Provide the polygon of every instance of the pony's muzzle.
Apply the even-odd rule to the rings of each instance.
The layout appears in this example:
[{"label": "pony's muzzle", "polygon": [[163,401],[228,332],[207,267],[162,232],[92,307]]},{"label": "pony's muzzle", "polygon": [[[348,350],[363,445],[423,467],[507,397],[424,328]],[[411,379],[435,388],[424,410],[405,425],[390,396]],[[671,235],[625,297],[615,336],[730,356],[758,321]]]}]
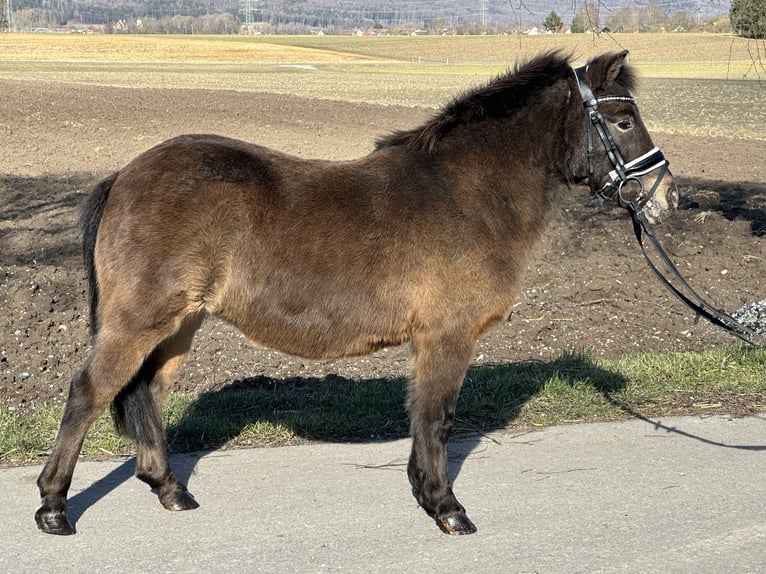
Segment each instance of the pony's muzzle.
[{"label": "pony's muzzle", "polygon": [[675,181],[666,166],[653,179],[651,174],[639,179],[641,186],[645,191],[647,185],[651,185],[650,192],[642,191],[644,195],[639,197],[637,201],[631,204],[631,208],[639,207],[645,214],[650,224],[658,224],[662,222],[674,213],[678,206],[679,200],[679,193]]},{"label": "pony's muzzle", "polygon": [[617,169],[609,173],[603,189],[609,190],[609,194],[616,197],[619,205],[633,211],[643,211],[650,223],[659,224],[676,210],[679,200],[679,194],[673,176],[669,169],[669,163],[658,148],[654,148],[647,153]]}]

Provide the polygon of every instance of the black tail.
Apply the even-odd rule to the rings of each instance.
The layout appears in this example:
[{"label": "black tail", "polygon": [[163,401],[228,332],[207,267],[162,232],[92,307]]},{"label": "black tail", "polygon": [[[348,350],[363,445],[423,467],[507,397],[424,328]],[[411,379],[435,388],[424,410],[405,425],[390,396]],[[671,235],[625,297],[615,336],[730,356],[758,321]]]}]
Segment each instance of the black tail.
[{"label": "black tail", "polygon": [[81,222],[83,233],[83,255],[87,276],[89,291],[90,325],[91,334],[95,335],[98,330],[97,318],[98,314],[99,292],[95,269],[94,254],[99,225],[102,217],[109,193],[118,175],[116,172],[98,183],[88,197],[83,207]]},{"label": "black tail", "polygon": [[118,393],[111,405],[111,413],[116,429],[119,434],[127,437],[140,444],[161,444],[164,440],[161,411],[155,400],[149,385],[157,371],[157,366],[152,354],[145,359],[142,366],[127,386]]}]

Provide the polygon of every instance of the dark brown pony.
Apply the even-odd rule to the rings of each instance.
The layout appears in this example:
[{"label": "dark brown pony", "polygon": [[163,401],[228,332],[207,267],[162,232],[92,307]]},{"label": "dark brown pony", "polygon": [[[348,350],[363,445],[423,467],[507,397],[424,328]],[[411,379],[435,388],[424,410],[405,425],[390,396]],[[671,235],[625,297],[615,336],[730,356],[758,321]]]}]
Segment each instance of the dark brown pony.
[{"label": "dark brown pony", "polygon": [[[307,358],[326,358],[359,355],[408,341],[412,344],[414,373],[409,390],[412,443],[408,474],[416,499],[445,532],[460,534],[476,531],[447,481],[447,443],[452,430],[456,398],[479,336],[506,316],[521,284],[528,255],[560,193],[574,186],[606,181],[613,167],[600,143],[588,161],[588,132],[582,96],[568,58],[555,52],[543,54],[452,102],[421,127],[385,136],[368,156],[345,162],[310,161],[216,135],[188,135],[174,138],[147,151],[96,186],[84,209],[84,251],[90,289],[92,351],[73,379],[58,436],[38,481],[43,504],[36,514],[37,526],[48,533],[72,534],[75,530],[66,517],[66,498],[82,442],[91,424],[111,403],[117,429],[137,442],[136,475],[156,490],[165,508],[182,511],[199,506],[170,470],[160,410],[199,326],[209,314],[234,324],[256,343]],[[603,55],[592,60],[581,78],[596,97],[607,96],[599,109],[625,161],[638,157],[654,147],[629,93],[636,81],[623,52]],[[651,216],[656,222],[674,209],[677,199],[669,177],[651,197]],[[650,173],[632,181],[636,188],[652,185],[659,179]]]}]

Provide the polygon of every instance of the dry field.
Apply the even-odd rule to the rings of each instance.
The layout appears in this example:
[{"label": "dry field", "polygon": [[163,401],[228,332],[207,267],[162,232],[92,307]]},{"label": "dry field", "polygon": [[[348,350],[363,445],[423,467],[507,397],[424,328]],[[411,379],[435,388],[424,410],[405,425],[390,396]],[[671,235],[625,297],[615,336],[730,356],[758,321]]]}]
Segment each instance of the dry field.
[{"label": "dry field", "polygon": [[103,35],[41,34],[0,34],[0,61],[113,62],[190,63],[262,63],[266,64],[300,62],[323,63],[343,61],[367,61],[371,59],[362,55],[349,55],[338,51],[259,41],[244,37],[217,36]]},{"label": "dry field", "polygon": [[0,78],[132,88],[161,88],[227,90],[297,95],[311,99],[436,108],[457,92],[473,86],[506,69],[515,61],[555,47],[572,52],[579,61],[604,51],[627,48],[644,81],[638,94],[649,128],[676,134],[711,135],[766,140],[766,108],[763,83],[756,79],[766,76],[762,61],[757,60],[758,43],[725,35],[673,34],[564,35],[529,37],[389,37],[380,38],[260,36],[262,37],[0,34]]},{"label": "dry field", "polygon": [[[501,36],[399,37],[363,38],[342,36],[306,37],[278,36],[239,37],[233,36],[177,36],[0,34],[0,62],[101,62],[272,64],[319,64],[380,62],[460,64],[505,64],[554,48],[570,51],[581,60],[607,50],[629,49],[636,64],[646,68],[645,75],[741,78],[749,72],[752,78],[758,77],[758,70],[752,69],[759,46],[753,41],[726,35],[694,34],[604,34],[597,36],[585,34],[505,37]],[[755,62],[762,75],[764,71],[763,62]]]}]

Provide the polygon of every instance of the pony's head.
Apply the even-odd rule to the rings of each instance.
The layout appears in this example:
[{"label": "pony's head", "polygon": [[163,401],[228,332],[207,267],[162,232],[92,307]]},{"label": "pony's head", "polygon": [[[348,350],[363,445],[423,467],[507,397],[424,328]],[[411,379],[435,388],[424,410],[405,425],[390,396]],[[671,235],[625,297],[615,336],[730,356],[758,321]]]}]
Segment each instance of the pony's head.
[{"label": "pony's head", "polygon": [[659,223],[677,208],[679,197],[678,192],[664,155],[654,144],[640,116],[638,108],[631,93],[636,83],[635,71],[626,63],[628,51],[609,53],[596,57],[586,65],[574,71],[577,88],[583,104],[582,130],[570,164],[570,175],[573,182],[588,185],[595,196],[602,198],[615,198],[621,206],[633,211],[642,211],[650,223]]}]

